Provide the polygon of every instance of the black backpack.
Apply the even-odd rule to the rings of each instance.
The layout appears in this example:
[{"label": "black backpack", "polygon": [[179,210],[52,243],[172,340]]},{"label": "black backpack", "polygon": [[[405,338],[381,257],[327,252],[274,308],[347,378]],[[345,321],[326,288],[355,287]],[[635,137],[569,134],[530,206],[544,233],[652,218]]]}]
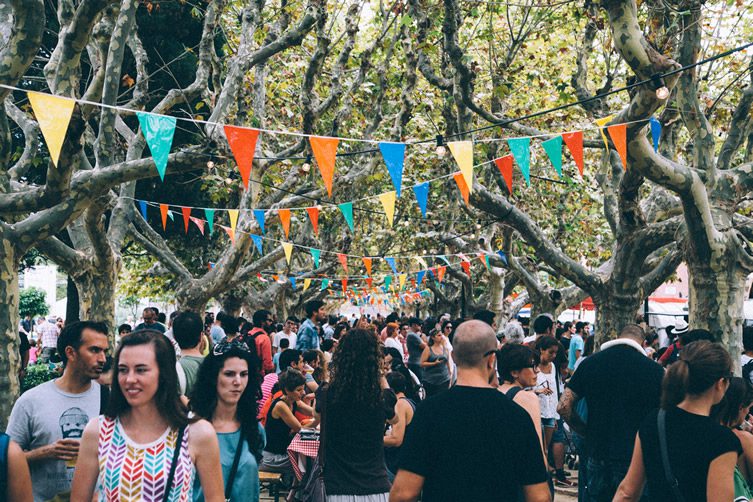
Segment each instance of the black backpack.
[{"label": "black backpack", "polygon": [[742,378],[747,382],[750,384],[753,384],[753,381],[751,381],[751,373],[753,373],[753,359],[749,360],[746,364],[742,366]]}]

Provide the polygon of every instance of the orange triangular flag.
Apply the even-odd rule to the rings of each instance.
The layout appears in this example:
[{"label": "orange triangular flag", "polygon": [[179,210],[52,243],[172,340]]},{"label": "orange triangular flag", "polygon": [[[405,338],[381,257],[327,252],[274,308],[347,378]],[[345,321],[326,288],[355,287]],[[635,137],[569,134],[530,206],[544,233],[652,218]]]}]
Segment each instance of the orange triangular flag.
[{"label": "orange triangular flag", "polygon": [[372,262],[372,258],[368,257],[363,257],[362,259],[367,272],[367,276],[371,276]]},{"label": "orange triangular flag", "polygon": [[278,209],[277,211],[283,228],[286,239],[289,237],[290,225],[290,220],[291,214],[290,209]]},{"label": "orange triangular flag", "polygon": [[453,174],[453,178],[457,185],[467,206],[469,203],[469,195],[470,195],[468,186],[462,173],[457,173]]},{"label": "orange triangular flag", "polygon": [[334,176],[336,155],[339,138],[311,136],[309,139],[312,150],[329,196],[331,197],[332,193],[332,184]]},{"label": "orange triangular flag", "polygon": [[438,267],[437,268],[437,277],[439,282],[442,282],[446,272],[446,266],[440,266]]},{"label": "orange triangular flag", "polygon": [[344,269],[346,274],[348,273],[347,256],[344,254],[338,253],[337,256],[338,259],[342,265]]},{"label": "orange triangular flag", "polygon": [[582,177],[584,168],[583,151],[583,131],[574,131],[567,133],[563,133],[562,137],[570,152],[578,168]]},{"label": "orange triangular flag", "polygon": [[205,224],[204,220],[192,216],[191,215],[190,220],[194,222],[195,224],[199,229],[202,235],[204,235],[204,224]]},{"label": "orange triangular flag", "polygon": [[231,239],[232,242],[234,242],[235,237],[235,233],[234,229],[223,225],[220,225],[220,226],[228,235]]},{"label": "orange triangular flag", "polygon": [[626,138],[626,124],[618,124],[607,127],[608,132],[617,151],[622,161],[624,170],[627,170],[627,161]]},{"label": "orange triangular flag", "polygon": [[240,172],[244,186],[248,191],[251,170],[259,131],[254,129],[244,128],[226,125],[224,129],[230,148],[234,156]]},{"label": "orange triangular flag", "polygon": [[318,235],[318,228],[319,208],[315,206],[306,208],[308,214],[312,224],[313,229],[315,234]]},{"label": "orange triangular flag", "polygon": [[494,161],[500,172],[506,182],[508,189],[509,194],[512,195],[513,173],[513,155],[507,155],[500,158],[495,159]]},{"label": "orange triangular flag", "polygon": [[461,265],[466,274],[470,277],[470,269],[471,263],[468,261],[461,261]]},{"label": "orange triangular flag", "polygon": [[166,224],[168,212],[168,206],[165,204],[159,204],[161,216],[163,226],[163,230],[167,229],[166,228]]},{"label": "orange triangular flag", "polygon": [[182,207],[181,209],[183,216],[185,231],[188,234],[188,230],[191,212],[191,207]]}]

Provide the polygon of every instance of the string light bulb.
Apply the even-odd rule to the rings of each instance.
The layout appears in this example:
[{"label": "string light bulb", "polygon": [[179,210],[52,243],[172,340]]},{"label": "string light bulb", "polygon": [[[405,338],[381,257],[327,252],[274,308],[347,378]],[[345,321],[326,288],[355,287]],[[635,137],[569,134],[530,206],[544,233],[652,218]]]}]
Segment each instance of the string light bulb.
[{"label": "string light bulb", "polygon": [[206,165],[208,169],[213,169],[215,167],[215,163],[211,160],[207,161]]},{"label": "string light bulb", "polygon": [[436,147],[436,152],[437,156],[441,158],[445,156],[446,152],[446,148],[444,146],[440,145]]},{"label": "string light bulb", "polygon": [[669,89],[665,86],[661,86],[663,87],[659,87],[656,91],[656,95],[658,99],[663,100],[667,99],[669,97],[670,93]]}]

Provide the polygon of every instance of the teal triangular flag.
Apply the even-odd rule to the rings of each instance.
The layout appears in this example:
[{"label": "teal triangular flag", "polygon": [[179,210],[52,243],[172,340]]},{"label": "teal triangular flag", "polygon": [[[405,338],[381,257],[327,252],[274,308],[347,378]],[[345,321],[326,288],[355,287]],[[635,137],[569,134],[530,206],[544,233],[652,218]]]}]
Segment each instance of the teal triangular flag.
[{"label": "teal triangular flag", "polygon": [[441,255],[437,257],[444,261],[446,265],[450,266],[451,265],[449,261],[445,255]]},{"label": "teal triangular flag", "polygon": [[529,148],[530,144],[530,137],[524,137],[522,138],[512,138],[507,140],[510,150],[522,173],[528,186],[530,186],[530,152]]},{"label": "teal triangular flag", "polygon": [[395,275],[397,272],[395,263],[395,259],[392,257],[385,257],[384,260],[388,263],[392,270]]},{"label": "teal triangular flag", "polygon": [[546,152],[559,177],[562,178],[562,146],[563,140],[561,136],[558,136],[542,142],[542,146]]},{"label": "teal triangular flag", "polygon": [[392,280],[392,276],[388,276],[390,275],[384,277],[384,282],[385,290],[388,290],[390,287]]},{"label": "teal triangular flag", "polygon": [[250,234],[250,236],[261,256],[262,254],[263,256],[263,249],[262,244],[263,246],[262,238],[261,236],[254,234]]},{"label": "teal triangular flag", "polygon": [[214,209],[210,209],[206,208],[204,210],[209,230],[210,236],[211,236],[213,232],[214,216]]},{"label": "teal triangular flag", "polygon": [[338,205],[338,206],[342,213],[352,233],[354,229],[353,222],[353,206],[352,202],[343,203]]},{"label": "teal triangular flag", "polygon": [[314,268],[317,269],[319,268],[320,256],[320,252],[322,251],[318,250],[320,249],[310,248],[310,252],[313,258],[314,264]]},{"label": "teal triangular flag", "polygon": [[262,232],[262,234],[265,234],[265,212],[264,210],[255,209],[253,212],[254,216],[257,221]]},{"label": "teal triangular flag", "polygon": [[296,288],[296,281],[294,277],[289,277],[289,280],[292,286],[292,289],[295,290]]},{"label": "teal triangular flag", "polygon": [[174,216],[173,211],[169,210],[168,210],[167,214],[171,221],[174,221]]},{"label": "teal triangular flag", "polygon": [[329,283],[329,279],[325,279],[327,278],[323,279],[322,280],[320,291],[326,290]]},{"label": "teal triangular flag", "polygon": [[137,116],[141,127],[142,133],[148,145],[160,176],[163,181],[166,170],[168,158],[172,144],[174,133],[176,126],[176,118],[174,117],[153,114],[145,112],[137,112]]}]

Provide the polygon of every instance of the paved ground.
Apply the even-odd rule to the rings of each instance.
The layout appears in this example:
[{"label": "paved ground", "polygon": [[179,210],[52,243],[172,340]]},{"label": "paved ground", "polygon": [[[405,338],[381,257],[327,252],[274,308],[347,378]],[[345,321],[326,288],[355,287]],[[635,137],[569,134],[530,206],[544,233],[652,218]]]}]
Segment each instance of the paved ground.
[{"label": "paved ground", "polygon": [[[554,502],[577,502],[577,490],[569,490],[565,491],[563,490],[557,492],[555,496]],[[268,492],[262,490],[260,502],[273,502],[273,498],[270,497]],[[280,502],[284,501],[284,496],[280,496]]]}]

